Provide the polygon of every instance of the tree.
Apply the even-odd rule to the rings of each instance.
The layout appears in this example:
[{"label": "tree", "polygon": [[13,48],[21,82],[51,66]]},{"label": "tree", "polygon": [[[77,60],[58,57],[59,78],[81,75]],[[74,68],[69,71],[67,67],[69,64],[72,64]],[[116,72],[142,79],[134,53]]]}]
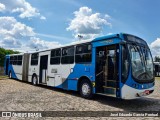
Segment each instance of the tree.
[{"label": "tree", "polygon": [[10,50],[8,50],[0,47],[0,66],[3,66],[4,65],[5,55],[12,54],[17,54],[21,52]]},{"label": "tree", "polygon": [[160,57],[159,56],[155,56],[155,62],[160,62]]}]

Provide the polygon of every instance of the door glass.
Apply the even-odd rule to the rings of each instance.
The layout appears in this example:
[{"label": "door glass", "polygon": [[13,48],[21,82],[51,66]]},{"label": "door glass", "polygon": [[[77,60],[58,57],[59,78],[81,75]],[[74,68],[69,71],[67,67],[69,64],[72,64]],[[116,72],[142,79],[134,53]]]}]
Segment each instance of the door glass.
[{"label": "door glass", "polygon": [[116,94],[116,90],[118,87],[118,75],[119,57],[119,50],[118,45],[114,45],[112,46],[106,46],[98,47],[96,50],[96,86],[97,92],[99,92],[111,94]]},{"label": "door glass", "polygon": [[111,80],[115,79],[115,50],[108,50],[107,60],[108,64],[108,66],[107,64],[108,68],[107,73],[108,71],[107,79]]}]

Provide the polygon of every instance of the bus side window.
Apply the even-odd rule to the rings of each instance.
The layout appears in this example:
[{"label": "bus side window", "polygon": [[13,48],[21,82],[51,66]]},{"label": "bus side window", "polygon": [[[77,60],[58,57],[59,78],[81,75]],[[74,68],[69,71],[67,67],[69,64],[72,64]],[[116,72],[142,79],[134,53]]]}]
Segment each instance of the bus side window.
[{"label": "bus side window", "polygon": [[17,65],[17,56],[13,56],[13,65]]},{"label": "bus side window", "polygon": [[50,63],[51,65],[56,64],[60,64],[61,53],[61,49],[54,49],[56,50],[51,50],[51,54]]},{"label": "bus side window", "polygon": [[18,55],[17,65],[22,65],[22,55],[20,55],[19,57]]},{"label": "bus side window", "polygon": [[84,44],[80,45],[77,45],[76,48],[75,62],[78,63],[80,63],[91,62],[92,58],[91,51],[91,44]]},{"label": "bus side window", "polygon": [[35,53],[31,55],[31,65],[38,65],[38,53]]},{"label": "bus side window", "polygon": [[10,63],[12,66],[13,62],[13,56],[10,56]]},{"label": "bus side window", "polygon": [[73,64],[74,62],[74,46],[69,46],[71,47],[64,48],[63,47],[62,52],[61,63],[64,64]]}]

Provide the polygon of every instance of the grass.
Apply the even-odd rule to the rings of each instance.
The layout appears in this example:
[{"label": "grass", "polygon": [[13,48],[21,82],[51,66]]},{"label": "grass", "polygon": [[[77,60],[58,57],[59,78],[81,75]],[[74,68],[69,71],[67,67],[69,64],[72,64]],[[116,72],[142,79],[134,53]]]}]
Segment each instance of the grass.
[{"label": "grass", "polygon": [[155,80],[160,80],[160,77],[155,77]]},{"label": "grass", "polygon": [[8,76],[4,76],[0,75],[0,80],[8,78]]}]

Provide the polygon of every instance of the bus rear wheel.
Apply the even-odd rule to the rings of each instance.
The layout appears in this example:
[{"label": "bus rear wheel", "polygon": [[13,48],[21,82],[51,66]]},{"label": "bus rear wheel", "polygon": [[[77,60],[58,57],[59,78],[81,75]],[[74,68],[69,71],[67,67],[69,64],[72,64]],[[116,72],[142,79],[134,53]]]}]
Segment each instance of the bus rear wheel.
[{"label": "bus rear wheel", "polygon": [[33,75],[32,79],[32,83],[33,85],[37,85],[37,76],[35,75]]},{"label": "bus rear wheel", "polygon": [[91,84],[86,78],[84,81],[83,79],[81,83],[80,84],[80,94],[83,98],[90,99],[93,97],[92,88]]}]

